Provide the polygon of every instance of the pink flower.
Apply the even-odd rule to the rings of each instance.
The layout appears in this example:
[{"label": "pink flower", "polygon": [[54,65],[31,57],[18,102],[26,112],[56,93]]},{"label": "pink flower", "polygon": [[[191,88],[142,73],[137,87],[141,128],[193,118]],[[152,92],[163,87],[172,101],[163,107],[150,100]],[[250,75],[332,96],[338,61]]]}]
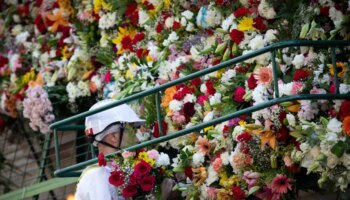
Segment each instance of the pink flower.
[{"label": "pink flower", "polygon": [[185,123],[186,121],[186,119],[184,115],[182,115],[178,112],[174,112],[172,118],[172,119],[176,124],[181,125]]},{"label": "pink flower", "polygon": [[292,190],[292,184],[293,180],[289,178],[288,179],[286,175],[277,175],[277,176],[273,178],[271,185],[271,189],[275,192],[280,194],[284,194],[288,192],[288,190]]},{"label": "pink flower", "polygon": [[222,166],[222,160],[219,156],[218,158],[216,158],[212,164],[215,171],[218,172],[219,172]]},{"label": "pink flower", "polygon": [[199,136],[197,142],[196,141],[196,146],[198,150],[198,152],[202,153],[207,154],[210,152],[211,146],[210,142],[209,141],[206,137]]},{"label": "pink flower", "polygon": [[255,172],[247,171],[245,171],[243,176],[243,180],[245,180],[248,185],[248,188],[250,188],[254,186],[255,186],[256,183],[260,176],[259,173]]},{"label": "pink flower", "polygon": [[232,157],[232,161],[233,161],[235,167],[237,168],[241,168],[249,166],[253,164],[253,160],[251,156],[250,155],[238,152],[236,153],[234,153]]},{"label": "pink flower", "polygon": [[261,67],[254,73],[254,78],[257,80],[257,84],[268,85],[271,83],[273,78],[272,69],[271,67]]},{"label": "pink flower", "polygon": [[134,152],[133,152],[126,151],[122,153],[122,157],[125,159],[126,159],[135,155]]},{"label": "pink flower", "polygon": [[151,149],[153,150],[147,151],[148,156],[153,159],[156,160],[157,160],[159,156],[159,152],[157,150]]},{"label": "pink flower", "polygon": [[292,94],[295,94],[293,95],[297,94],[302,91],[304,84],[301,82],[293,82],[292,87]]},{"label": "pink flower", "polygon": [[208,197],[208,199],[213,200],[215,200],[217,197],[217,189],[212,187],[208,187],[207,191]]},{"label": "pink flower", "polygon": [[283,158],[283,159],[286,166],[288,167],[292,166],[293,162],[291,158],[290,159],[290,155],[289,157],[288,155]]},{"label": "pink flower", "polygon": [[239,103],[240,103],[244,102],[244,98],[243,98],[245,94],[246,93],[244,88],[243,87],[239,87],[235,89],[234,92],[233,96],[233,100]]},{"label": "pink flower", "polygon": [[209,100],[209,98],[207,96],[203,95],[201,96],[199,96],[197,100],[197,103],[201,105],[202,106],[203,106],[205,102]]}]

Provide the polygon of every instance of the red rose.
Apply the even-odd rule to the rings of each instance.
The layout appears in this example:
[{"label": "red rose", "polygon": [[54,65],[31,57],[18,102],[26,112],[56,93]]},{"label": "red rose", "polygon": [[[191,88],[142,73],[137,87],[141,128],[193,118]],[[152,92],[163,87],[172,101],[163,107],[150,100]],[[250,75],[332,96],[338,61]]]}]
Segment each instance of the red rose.
[{"label": "red rose", "polygon": [[255,78],[253,72],[250,77],[249,77],[247,81],[248,85],[248,88],[251,90],[255,89],[255,88],[257,85],[257,80]]},{"label": "red rose", "polygon": [[134,196],[137,192],[137,188],[135,186],[129,185],[123,189],[122,192],[122,196],[125,198],[129,198]]},{"label": "red rose", "polygon": [[240,7],[242,8],[239,8],[233,13],[236,18],[238,18],[246,15],[249,14],[249,9],[244,7]]},{"label": "red rose", "polygon": [[142,160],[140,160],[142,161],[138,163],[134,168],[134,172],[136,176],[137,177],[141,177],[149,173],[151,170],[152,169],[150,164]]},{"label": "red rose", "polygon": [[259,17],[258,17],[253,20],[254,22],[254,23],[253,27],[257,29],[262,32],[263,31],[265,31],[267,27],[265,23],[264,22],[263,18]]},{"label": "red rose", "polygon": [[199,96],[197,100],[198,101],[196,102],[202,106],[205,104],[203,103],[209,100],[209,98],[207,96],[203,95],[201,96]]},{"label": "red rose", "polygon": [[139,186],[140,184],[142,190],[145,192],[151,191],[154,187],[155,183],[155,178],[152,176],[144,176],[139,183]]},{"label": "red rose", "polygon": [[348,99],[347,101],[343,101],[341,105],[339,110],[339,114],[338,114],[341,121],[343,121],[345,117],[350,116],[350,102]]},{"label": "red rose", "polygon": [[183,107],[184,115],[187,123],[188,122],[189,122],[191,117],[195,114],[194,103],[188,102],[184,104],[184,109]]},{"label": "red rose", "polygon": [[306,79],[308,77],[309,77],[310,74],[309,71],[308,71],[304,69],[300,69],[296,70],[296,71],[293,76],[293,81],[300,81]]},{"label": "red rose", "polygon": [[240,200],[245,198],[245,192],[240,188],[242,187],[237,186],[233,186],[231,190],[233,194],[234,199],[236,200]]},{"label": "red rose", "polygon": [[213,86],[213,84],[211,80],[208,80],[205,84],[207,88],[207,91],[208,95],[214,95],[216,91]]},{"label": "red rose", "polygon": [[123,185],[125,179],[124,176],[123,172],[118,170],[119,171],[113,171],[110,176],[109,179],[109,183],[117,187],[121,186],[122,185]]},{"label": "red rose", "polygon": [[248,132],[244,132],[242,133],[237,136],[237,140],[240,142],[245,142],[249,141],[252,137],[251,134],[248,133]]},{"label": "red rose", "polygon": [[[153,133],[153,137],[157,138],[160,137],[159,126],[158,127],[158,122],[154,122]],[[165,121],[162,121],[163,134],[166,135],[167,131],[167,125]]]},{"label": "red rose", "polygon": [[245,94],[245,89],[243,87],[239,87],[235,89],[234,92],[233,96],[233,100],[239,103],[240,103],[244,102],[244,98],[243,98]]},{"label": "red rose", "polygon": [[98,158],[98,165],[101,166],[106,166],[106,161],[103,153],[99,153]]},{"label": "red rose", "polygon": [[192,84],[197,87],[201,84],[201,80],[200,77],[198,77],[192,80],[191,81]]},{"label": "red rose", "polygon": [[230,33],[230,37],[232,41],[233,41],[237,44],[239,44],[244,38],[244,34],[243,32],[236,29],[232,29]]},{"label": "red rose", "polygon": [[134,185],[136,185],[140,178],[135,175],[137,174],[133,173],[132,173],[129,178],[129,184]]}]

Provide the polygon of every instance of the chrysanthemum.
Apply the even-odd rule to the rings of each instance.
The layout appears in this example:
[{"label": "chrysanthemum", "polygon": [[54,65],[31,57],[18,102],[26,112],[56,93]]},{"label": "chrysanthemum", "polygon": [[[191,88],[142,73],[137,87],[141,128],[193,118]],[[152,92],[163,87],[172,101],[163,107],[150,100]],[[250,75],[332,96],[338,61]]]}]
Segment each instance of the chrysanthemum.
[{"label": "chrysanthemum", "polygon": [[267,85],[268,85],[272,82],[273,76],[272,72],[272,68],[268,67],[260,67],[254,74],[254,78],[256,79],[258,84]]},{"label": "chrysanthemum", "polygon": [[[344,63],[342,62],[337,62],[336,65],[338,73],[338,77],[342,78],[344,76],[346,69],[346,67]],[[330,65],[329,67],[329,71],[332,77],[333,75],[334,77],[334,69],[333,65]]]},{"label": "chrysanthemum", "polygon": [[130,28],[124,28],[120,27],[118,32],[118,36],[111,41],[118,46],[118,50],[117,54],[121,54],[125,51],[127,50],[132,51],[133,49],[133,47],[132,47],[134,35],[136,34],[136,31]]},{"label": "chrysanthemum", "polygon": [[239,19],[238,30],[241,31],[246,31],[255,30],[254,25],[253,27],[254,23],[253,18],[249,17],[243,17],[240,21]]},{"label": "chrysanthemum", "polygon": [[291,190],[292,188],[292,184],[293,180],[289,178],[288,179],[286,175],[277,175],[277,176],[273,178],[271,185],[271,189],[275,192],[280,194],[284,194],[288,192],[288,190]]},{"label": "chrysanthemum", "polygon": [[342,126],[343,124],[343,130],[350,138],[350,116],[348,116],[344,118],[343,122]]}]

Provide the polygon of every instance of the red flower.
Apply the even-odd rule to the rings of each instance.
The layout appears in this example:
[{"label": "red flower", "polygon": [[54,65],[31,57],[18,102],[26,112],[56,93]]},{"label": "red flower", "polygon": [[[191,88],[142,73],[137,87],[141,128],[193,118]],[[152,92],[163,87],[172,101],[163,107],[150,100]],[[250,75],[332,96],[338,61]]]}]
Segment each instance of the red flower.
[{"label": "red flower", "polygon": [[136,44],[141,41],[145,38],[145,34],[143,32],[139,32],[137,33],[136,33],[133,40],[133,44]]},{"label": "red flower", "polygon": [[186,167],[184,172],[187,178],[188,177],[191,181],[193,178],[193,172],[191,167]]},{"label": "red flower", "polygon": [[205,84],[207,88],[207,94],[210,95],[214,95],[216,91],[213,86],[213,84],[211,80],[208,80]]},{"label": "red flower", "polygon": [[124,36],[121,41],[121,45],[123,49],[133,51],[133,45],[132,47],[133,42],[132,44],[133,41],[129,35],[128,36]]},{"label": "red flower", "polygon": [[[159,127],[158,126],[158,122],[154,122],[153,133],[153,137],[157,138],[160,137]],[[165,121],[162,121],[163,134],[166,135],[167,131],[167,125]]]},{"label": "red flower", "polygon": [[122,192],[122,196],[125,198],[129,198],[134,196],[134,194],[135,196],[137,192],[137,188],[136,187],[132,185],[129,185],[123,189]]},{"label": "red flower", "polygon": [[233,186],[231,190],[233,194],[234,199],[236,200],[240,200],[245,198],[245,192],[240,188],[242,187],[237,186]]},{"label": "red flower", "polygon": [[265,23],[264,22],[263,18],[259,17],[256,18],[255,17],[253,21],[254,23],[253,27],[257,29],[262,32],[263,31],[265,31],[267,27]]},{"label": "red flower", "polygon": [[41,34],[45,34],[47,32],[47,28],[46,27],[43,19],[41,15],[39,13],[39,16],[38,14],[34,20],[34,25],[35,23],[36,27]]},{"label": "red flower", "polygon": [[225,0],[216,0],[216,4],[221,5],[221,6],[225,4]]},{"label": "red flower", "polygon": [[184,115],[187,123],[188,122],[189,122],[191,117],[195,114],[194,103],[188,102],[184,104],[184,109],[183,107]]},{"label": "red flower", "polygon": [[106,166],[106,161],[103,153],[99,153],[98,158],[98,165],[101,166]]},{"label": "red flower", "polygon": [[114,186],[118,187],[122,185],[123,185],[125,179],[124,176],[123,172],[118,170],[119,171],[113,171],[110,176],[109,179],[110,184],[114,185]]},{"label": "red flower", "polygon": [[233,13],[236,18],[238,18],[246,15],[249,14],[249,9],[244,7],[241,7],[239,8]]},{"label": "red flower", "polygon": [[106,75],[105,73],[104,81],[107,83],[109,83],[111,81],[112,77],[112,75],[110,71],[107,71]]},{"label": "red flower", "polygon": [[156,24],[156,31],[157,33],[161,33],[161,32],[163,29],[163,24],[162,26],[161,22],[158,22],[157,26]]},{"label": "red flower", "polygon": [[144,176],[139,183],[139,186],[140,184],[142,190],[145,192],[151,191],[154,187],[155,183],[155,178],[152,176]]},{"label": "red flower", "polygon": [[191,81],[192,84],[197,87],[200,86],[201,82],[201,79],[198,77],[192,80]]},{"label": "red flower", "polygon": [[138,17],[137,4],[136,2],[129,4],[125,12],[125,14],[130,20],[133,25],[137,25],[138,23]]},{"label": "red flower", "polygon": [[4,57],[0,55],[0,68],[7,64],[8,64],[9,61],[8,58]]},{"label": "red flower", "polygon": [[129,178],[129,184],[134,185],[136,185],[140,178],[141,177],[137,177],[135,173],[132,173]]},{"label": "red flower", "polygon": [[5,119],[1,118],[0,119],[0,131],[3,131],[6,126],[6,122]]},{"label": "red flower", "polygon": [[343,101],[340,107],[339,112],[339,118],[342,122],[343,121],[345,117],[350,116],[350,102],[348,99],[347,101]]},{"label": "red flower", "polygon": [[255,88],[257,85],[257,80],[255,78],[253,72],[250,77],[249,77],[247,81],[248,85],[248,88],[251,90],[255,89]]},{"label": "red flower", "polygon": [[141,177],[147,174],[152,170],[151,165],[143,160],[140,161],[142,162],[139,162],[136,166],[135,164],[134,170],[134,174],[135,172],[136,177]]},{"label": "red flower", "polygon": [[180,101],[184,99],[183,98],[188,94],[192,94],[193,93],[193,89],[192,89],[188,87],[184,87],[180,89],[173,95],[173,99]]},{"label": "red flower", "polygon": [[294,73],[293,78],[293,80],[296,81],[300,81],[306,79],[308,77],[309,77],[310,74],[309,71],[308,71],[304,69],[299,69]]},{"label": "red flower", "polygon": [[230,33],[230,37],[232,41],[233,41],[237,44],[239,44],[244,38],[244,34],[243,32],[236,29],[232,29]]},{"label": "red flower", "polygon": [[252,138],[251,134],[247,133],[249,132],[244,132],[240,134],[239,134],[236,139],[240,142],[247,142]]},{"label": "red flower", "polygon": [[293,180],[289,178],[288,179],[286,175],[278,175],[272,179],[271,188],[275,193],[284,194],[288,192],[288,190],[292,190],[292,184]]},{"label": "red flower", "polygon": [[287,127],[283,126],[279,129],[279,133],[278,140],[281,141],[286,142],[289,136],[289,129]]},{"label": "red flower", "polygon": [[320,10],[320,15],[322,15],[328,17],[329,15],[329,11],[330,7],[328,6],[324,6],[326,7],[321,7]]},{"label": "red flower", "polygon": [[23,17],[28,16],[30,14],[29,7],[29,6],[24,4],[20,4],[18,5],[17,6],[17,12]]},{"label": "red flower", "polygon": [[137,48],[136,54],[138,58],[144,58],[148,55],[149,51],[149,50],[141,48],[139,48],[138,50]]},{"label": "red flower", "polygon": [[175,32],[178,28],[181,28],[181,24],[179,22],[175,21],[174,20],[173,26],[174,27],[172,27]]},{"label": "red flower", "polygon": [[234,92],[233,96],[233,100],[239,103],[240,103],[244,102],[244,98],[243,98],[245,94],[245,89],[243,87],[239,87],[235,89]]},{"label": "red flower", "polygon": [[198,101],[196,102],[202,106],[205,104],[203,103],[209,100],[209,98],[207,96],[203,95],[201,96],[199,96],[197,100]]}]

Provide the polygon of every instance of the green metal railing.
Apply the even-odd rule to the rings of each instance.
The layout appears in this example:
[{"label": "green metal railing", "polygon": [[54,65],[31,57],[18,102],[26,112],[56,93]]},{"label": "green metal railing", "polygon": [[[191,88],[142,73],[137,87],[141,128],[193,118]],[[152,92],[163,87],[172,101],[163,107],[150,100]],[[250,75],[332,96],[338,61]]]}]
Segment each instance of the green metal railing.
[{"label": "green metal railing", "polygon": [[[57,169],[54,174],[59,177],[65,177],[78,176],[81,172],[82,168],[97,162],[96,158],[61,169],[60,167],[59,148],[57,140],[57,131],[62,130],[79,130],[84,129],[84,126],[68,125],[72,123],[94,114],[122,104],[126,103],[151,95],[155,94],[156,98],[156,107],[159,130],[161,137],[144,142],[124,149],[106,156],[111,156],[126,150],[131,151],[151,145],[157,144],[163,142],[194,132],[198,132],[204,128],[226,121],[244,114],[248,114],[283,102],[297,100],[307,100],[325,99],[329,100],[334,99],[350,99],[350,94],[339,94],[339,89],[338,72],[336,67],[336,47],[345,47],[350,46],[350,41],[285,41],[270,45],[261,49],[232,59],[221,63],[215,66],[201,70],[176,80],[163,84],[114,102],[100,108],[85,112],[54,123],[49,127],[54,130],[54,138],[56,141],[56,161]],[[168,88],[193,79],[241,62],[246,60],[270,52],[271,52],[271,56],[273,71],[274,97],[269,101],[228,114],[212,120],[208,122],[199,124],[189,128],[165,135],[163,134],[160,102],[162,90],[163,91]],[[278,78],[278,71],[276,61],[276,50],[288,47],[299,47],[302,46],[310,46],[324,48],[331,48],[332,62],[334,69],[334,81],[336,90],[336,94],[301,94],[297,95],[280,97],[279,93]]]}]

